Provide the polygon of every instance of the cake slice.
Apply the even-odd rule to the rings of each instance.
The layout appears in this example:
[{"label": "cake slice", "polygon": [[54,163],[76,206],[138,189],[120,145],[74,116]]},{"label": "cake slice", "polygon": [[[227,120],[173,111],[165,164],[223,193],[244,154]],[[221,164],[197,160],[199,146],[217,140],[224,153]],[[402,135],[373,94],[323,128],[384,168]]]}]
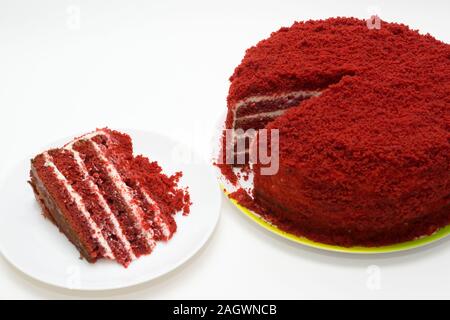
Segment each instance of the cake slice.
[{"label": "cake slice", "polygon": [[177,186],[182,173],[177,173],[170,177],[163,174],[160,166],[155,162],[151,162],[144,156],[133,156],[132,140],[128,135],[105,128],[82,136],[70,142],[62,148],[48,150],[36,156],[31,162],[30,182],[44,215],[58,227],[77,248],[86,260],[93,263],[102,258],[114,260],[126,267],[136,258],[151,253],[157,242],[169,240],[177,229],[174,214],[181,211],[185,214],[189,213],[190,200],[188,191]]}]

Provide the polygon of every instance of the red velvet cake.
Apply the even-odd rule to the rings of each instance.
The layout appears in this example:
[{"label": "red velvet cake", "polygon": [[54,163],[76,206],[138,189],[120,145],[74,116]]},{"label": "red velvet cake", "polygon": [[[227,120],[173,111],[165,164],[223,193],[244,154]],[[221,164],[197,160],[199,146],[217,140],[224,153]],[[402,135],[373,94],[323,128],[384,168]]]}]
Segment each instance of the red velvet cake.
[{"label": "red velvet cake", "polygon": [[[247,51],[243,60],[231,77],[226,128],[234,130],[258,129],[279,130],[279,171],[273,175],[261,175],[261,165],[257,163],[253,166],[254,176],[253,198],[267,219],[286,231],[321,242],[345,246],[376,246],[392,244],[431,234],[450,223],[450,46],[428,35],[422,35],[401,24],[381,22],[381,28],[368,28],[366,21],[353,18],[334,18],[320,21],[297,22],[288,28],[282,28]],[[236,180],[227,166],[222,165],[223,172],[232,180]],[[238,137],[236,133],[231,147]]]},{"label": "red velvet cake", "polygon": [[169,177],[163,174],[162,170],[156,162],[151,162],[143,156],[133,156],[132,141],[128,135],[105,128],[77,138],[62,148],[49,150],[36,156],[31,162],[30,183],[45,216],[53,222],[77,248],[85,259],[92,263],[102,258],[114,260],[126,267],[137,257],[151,253],[157,241],[170,239],[177,228],[173,215],[181,210],[186,215],[189,211],[190,202],[188,192],[177,186],[181,173]]}]

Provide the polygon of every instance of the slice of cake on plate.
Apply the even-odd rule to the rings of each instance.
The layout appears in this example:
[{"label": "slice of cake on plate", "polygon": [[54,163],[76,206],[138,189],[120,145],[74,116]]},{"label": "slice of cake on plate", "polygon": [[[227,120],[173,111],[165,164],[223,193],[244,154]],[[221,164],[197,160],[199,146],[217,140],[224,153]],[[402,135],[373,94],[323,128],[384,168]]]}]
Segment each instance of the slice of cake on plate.
[{"label": "slice of cake on plate", "polygon": [[82,136],[70,142],[62,148],[52,149],[37,155],[31,162],[30,183],[45,216],[53,222],[77,248],[85,259],[92,263],[102,258],[114,260],[126,267],[136,258],[151,253],[157,241],[161,240],[166,241],[171,238],[177,227],[173,214],[181,211],[185,214],[189,213],[190,199],[187,190],[179,188],[177,184],[182,174],[178,173],[169,177],[162,173],[162,169],[156,162],[152,162],[143,156],[134,156],[131,138],[126,134],[104,128]]}]

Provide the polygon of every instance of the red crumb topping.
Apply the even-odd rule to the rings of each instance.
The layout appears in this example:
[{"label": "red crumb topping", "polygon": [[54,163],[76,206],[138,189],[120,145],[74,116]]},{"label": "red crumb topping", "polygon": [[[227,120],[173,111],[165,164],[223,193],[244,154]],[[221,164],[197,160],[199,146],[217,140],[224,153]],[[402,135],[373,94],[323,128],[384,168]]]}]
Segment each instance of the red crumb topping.
[{"label": "red crumb topping", "polygon": [[137,156],[133,162],[133,176],[140,181],[145,188],[150,191],[160,205],[163,212],[168,215],[172,215],[179,211],[182,211],[184,215],[189,215],[191,202],[188,188],[182,189],[177,186],[182,175],[180,171],[171,176],[168,176],[162,173],[162,169],[157,162],[152,162],[147,158],[143,156]]},{"label": "red crumb topping", "polygon": [[249,191],[244,189],[245,188],[238,188],[237,190],[229,194],[229,198],[236,200],[238,204],[260,215],[264,215],[264,209],[259,206],[254,200]]}]

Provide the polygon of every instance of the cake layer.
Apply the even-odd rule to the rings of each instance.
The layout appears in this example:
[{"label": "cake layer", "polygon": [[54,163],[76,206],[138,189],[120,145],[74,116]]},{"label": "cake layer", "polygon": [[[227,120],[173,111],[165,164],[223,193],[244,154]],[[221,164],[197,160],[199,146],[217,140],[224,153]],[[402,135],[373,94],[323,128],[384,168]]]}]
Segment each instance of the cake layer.
[{"label": "cake layer", "polygon": [[298,106],[301,101],[320,95],[320,91],[296,91],[288,93],[260,96],[252,96],[236,103],[233,107],[235,114],[234,118],[237,120],[243,117],[258,115],[262,113],[267,113],[287,109],[291,107]]},{"label": "cake layer", "polygon": [[276,110],[278,111],[266,112],[250,116],[246,116],[235,120],[235,125],[234,129],[240,129],[244,131],[251,129],[256,129],[254,130],[263,129],[271,121],[282,115],[286,110]]}]

